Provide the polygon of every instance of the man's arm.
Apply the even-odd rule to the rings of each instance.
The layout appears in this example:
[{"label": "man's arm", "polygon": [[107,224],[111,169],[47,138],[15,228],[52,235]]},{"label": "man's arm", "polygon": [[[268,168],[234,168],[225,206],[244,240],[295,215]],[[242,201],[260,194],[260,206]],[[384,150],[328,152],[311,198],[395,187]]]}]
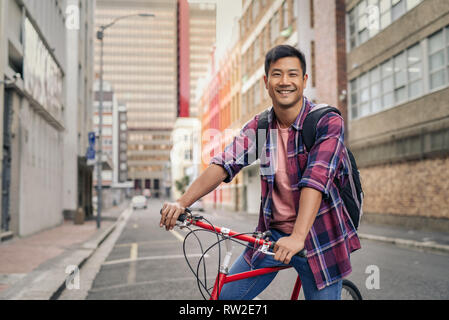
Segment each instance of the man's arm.
[{"label": "man's arm", "polygon": [[298,214],[291,236],[281,238],[277,242],[274,250],[276,253],[274,259],[288,264],[293,256],[303,249],[305,240],[314,222],[322,201],[322,193],[316,189],[305,187],[301,191]]},{"label": "man's arm", "polygon": [[184,212],[186,207],[190,206],[196,201],[216,188],[223,182],[228,175],[227,171],[220,166],[219,165],[211,164],[190,186],[184,194],[174,203],[164,203],[161,213],[160,227],[165,226],[166,230],[171,230],[176,225],[176,221],[180,214]]}]

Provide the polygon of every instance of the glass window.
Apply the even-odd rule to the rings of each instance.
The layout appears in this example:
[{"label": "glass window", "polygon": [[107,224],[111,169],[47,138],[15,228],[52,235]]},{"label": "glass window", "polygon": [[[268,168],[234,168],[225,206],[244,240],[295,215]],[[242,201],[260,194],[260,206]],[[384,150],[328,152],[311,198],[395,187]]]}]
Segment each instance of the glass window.
[{"label": "glass window", "polygon": [[445,84],[444,70],[441,70],[430,75],[430,85],[431,89],[437,88]]},{"label": "glass window", "polygon": [[360,112],[360,116],[364,116],[369,114],[370,112],[370,90],[369,77],[369,73],[364,73],[360,78],[360,106],[359,110]]},{"label": "glass window", "polygon": [[369,36],[370,38],[374,36],[379,32],[380,24],[380,10],[376,0],[370,0],[368,8],[367,7],[368,13],[367,11],[368,17],[368,22]]},{"label": "glass window", "polygon": [[351,36],[354,35],[355,31],[356,31],[355,16],[355,9],[352,9],[350,12],[348,17],[349,21],[349,31]]},{"label": "glass window", "polygon": [[293,0],[293,14],[294,18],[297,18],[298,16],[299,11],[298,8],[298,4],[299,0]]},{"label": "glass window", "polygon": [[367,6],[366,0],[362,0],[362,2],[361,0],[357,6],[358,10],[359,17],[360,16],[364,15],[366,14],[366,10]]},{"label": "glass window", "polygon": [[371,84],[371,106],[372,112],[377,112],[381,110],[380,93],[380,82],[375,82]]},{"label": "glass window", "polygon": [[429,50],[429,63],[430,85],[430,89],[434,89],[444,85],[445,83],[445,59],[443,29],[430,37],[428,42]]},{"label": "glass window", "polygon": [[382,77],[384,78],[388,76],[392,75],[393,71],[393,65],[392,60],[389,60],[387,61],[381,65],[382,73]]},{"label": "glass window", "polygon": [[361,76],[361,87],[367,87],[369,84],[369,75],[370,74],[366,73],[365,74]]},{"label": "glass window", "polygon": [[380,80],[380,68],[378,67],[373,68],[370,72],[371,80],[371,82],[376,82]]},{"label": "glass window", "polygon": [[351,119],[356,119],[358,116],[357,107],[358,109],[358,102],[357,83],[357,78],[352,80],[351,80],[349,84],[350,94],[351,100],[350,98],[351,110]]},{"label": "glass window", "polygon": [[432,35],[429,39],[429,53],[431,54],[437,51],[442,49],[444,46],[443,36],[443,32],[442,30]]},{"label": "glass window", "polygon": [[352,109],[351,107],[351,118],[354,119],[358,118],[358,111],[357,107],[353,107]]},{"label": "glass window", "polygon": [[366,14],[363,14],[363,15],[359,17],[358,24],[358,26],[359,32],[363,31],[366,27],[367,29],[368,22],[368,18]]},{"label": "glass window", "polygon": [[383,108],[386,108],[392,106],[394,102],[393,95],[393,61],[390,59],[381,65],[381,75],[382,79],[381,83],[382,91],[382,104]]},{"label": "glass window", "polygon": [[283,20],[283,25],[282,29],[284,29],[288,28],[289,24],[289,10],[287,1],[284,1],[283,6],[282,4]]},{"label": "glass window", "polygon": [[270,42],[272,46],[274,44],[276,39],[275,38],[275,32],[274,28],[275,30],[274,23],[274,16],[270,21]]},{"label": "glass window", "polygon": [[444,56],[444,51],[442,50],[429,56],[429,69],[431,72],[435,70],[440,69],[444,64],[445,57]]},{"label": "glass window", "polygon": [[260,9],[259,5],[259,3],[260,5],[259,0],[255,0],[254,2],[253,0],[252,13],[252,19],[253,23],[255,22],[259,14],[259,7]]},{"label": "glass window", "polygon": [[257,81],[254,86],[254,105],[257,106],[260,104],[261,97],[260,94],[260,83]]},{"label": "glass window", "polygon": [[406,63],[405,54],[404,52],[394,57],[395,80],[395,86],[396,88],[400,87],[405,86],[406,82],[407,82],[406,69]]},{"label": "glass window", "polygon": [[364,88],[361,90],[361,94],[360,97],[361,103],[363,103],[368,102],[370,97],[369,88]]},{"label": "glass window", "polygon": [[381,13],[384,13],[390,10],[391,6],[391,1],[389,0],[380,0],[380,9]]},{"label": "glass window", "polygon": [[[449,26],[431,35],[425,40],[417,43],[396,55],[395,56],[356,78],[351,80],[348,85],[349,92],[350,114],[351,119],[356,119],[379,111],[420,96],[427,93],[424,81],[429,81],[429,86],[430,90],[437,89],[448,86],[449,78]],[[400,4],[400,0],[392,2],[395,5]],[[424,74],[427,78],[427,74],[429,74],[428,80],[424,80]],[[427,45],[427,50],[423,50],[423,45]],[[428,59],[426,64],[424,59]],[[425,51],[428,55],[424,56]]]},{"label": "glass window", "polygon": [[381,14],[380,23],[380,28],[383,29],[387,27],[391,22],[391,19],[390,12],[385,12],[387,13]]},{"label": "glass window", "polygon": [[412,82],[410,83],[409,88],[409,97],[412,98],[422,95],[423,91],[422,80],[417,80],[419,81]]},{"label": "glass window", "polygon": [[407,59],[408,69],[407,67],[409,85],[408,96],[411,98],[419,96],[423,93],[422,82],[422,68],[421,47],[419,43],[407,50]]},{"label": "glass window", "polygon": [[407,0],[407,10],[411,10],[413,8],[422,1],[420,0]]},{"label": "glass window", "polygon": [[371,85],[371,97],[378,97],[380,93],[380,87],[379,83],[375,83]]},{"label": "glass window", "polygon": [[254,63],[256,63],[260,56],[260,39],[258,36],[254,42],[253,47],[253,59]]}]

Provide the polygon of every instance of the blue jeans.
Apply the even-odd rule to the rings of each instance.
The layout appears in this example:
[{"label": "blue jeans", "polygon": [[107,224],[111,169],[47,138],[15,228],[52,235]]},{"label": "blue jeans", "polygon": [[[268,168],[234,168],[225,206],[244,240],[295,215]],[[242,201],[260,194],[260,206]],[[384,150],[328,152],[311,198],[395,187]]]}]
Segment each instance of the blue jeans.
[{"label": "blue jeans", "polygon": [[[340,300],[342,285],[342,280],[335,283],[320,290],[317,289],[315,280],[306,258],[294,256],[291,260],[289,265],[293,266],[299,274],[302,284],[302,288],[306,300]],[[271,282],[275,277],[277,272],[267,274],[224,284],[220,296],[220,300],[251,300],[261,293]],[[241,254],[230,268],[229,275],[231,275],[252,270]],[[254,267],[256,269],[268,267],[284,266],[285,264],[275,260],[272,255],[265,255],[264,259],[260,260]],[[272,235],[271,240],[276,241],[280,238],[288,235],[278,230],[271,229]]]}]

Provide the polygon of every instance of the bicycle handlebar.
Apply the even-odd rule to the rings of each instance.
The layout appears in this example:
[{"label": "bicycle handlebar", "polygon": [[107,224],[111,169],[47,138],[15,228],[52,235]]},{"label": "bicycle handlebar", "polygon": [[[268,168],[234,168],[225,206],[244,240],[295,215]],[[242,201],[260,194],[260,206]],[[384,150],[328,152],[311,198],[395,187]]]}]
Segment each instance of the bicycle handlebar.
[{"label": "bicycle handlebar", "polygon": [[[229,229],[225,228],[216,227],[212,225],[204,223],[199,219],[195,219],[195,217],[191,217],[189,222],[201,228],[210,230],[231,237],[235,236],[235,238],[254,244],[262,246],[268,246],[269,249],[272,250],[274,249],[276,242],[274,241],[268,241],[264,239],[256,238],[252,236],[240,234]],[[186,213],[192,214],[190,208],[186,208],[184,213],[179,216],[177,220],[184,223],[186,219],[189,219]],[[297,256],[307,258],[307,250],[304,248],[295,255]]]}]

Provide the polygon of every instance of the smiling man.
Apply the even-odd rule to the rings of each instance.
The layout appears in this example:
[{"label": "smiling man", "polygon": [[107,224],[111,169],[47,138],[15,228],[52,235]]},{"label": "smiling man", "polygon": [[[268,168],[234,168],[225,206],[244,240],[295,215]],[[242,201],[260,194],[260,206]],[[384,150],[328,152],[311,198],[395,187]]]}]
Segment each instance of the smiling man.
[{"label": "smiling man", "polygon": [[[271,241],[276,241],[275,256],[266,255],[252,248],[247,248],[231,267],[229,274],[235,274],[253,269],[291,264],[299,274],[306,299],[340,299],[343,278],[351,272],[350,253],[361,247],[354,227],[340,197],[337,187],[345,185],[349,171],[346,150],[344,146],[344,132],[343,119],[334,112],[327,113],[317,123],[315,144],[307,151],[302,138],[302,128],[305,118],[315,105],[302,95],[307,84],[306,63],[304,55],[297,49],[286,44],[272,48],[266,55],[264,81],[273,105],[268,110],[268,133],[264,148],[267,162],[261,165],[261,208],[257,232],[271,231]],[[243,127],[240,133],[222,153],[213,158],[210,165],[192,184],[183,196],[174,203],[164,203],[160,224],[170,230],[174,226],[177,218],[188,206],[217,187],[222,182],[230,182],[241,169],[250,164],[249,159],[257,159],[254,134],[262,114],[258,114]],[[220,299],[252,299],[265,289],[277,274],[271,273],[256,277],[225,284],[220,295]],[[307,252],[306,258],[295,255],[305,248]],[[266,163],[273,170],[262,170]]]}]

